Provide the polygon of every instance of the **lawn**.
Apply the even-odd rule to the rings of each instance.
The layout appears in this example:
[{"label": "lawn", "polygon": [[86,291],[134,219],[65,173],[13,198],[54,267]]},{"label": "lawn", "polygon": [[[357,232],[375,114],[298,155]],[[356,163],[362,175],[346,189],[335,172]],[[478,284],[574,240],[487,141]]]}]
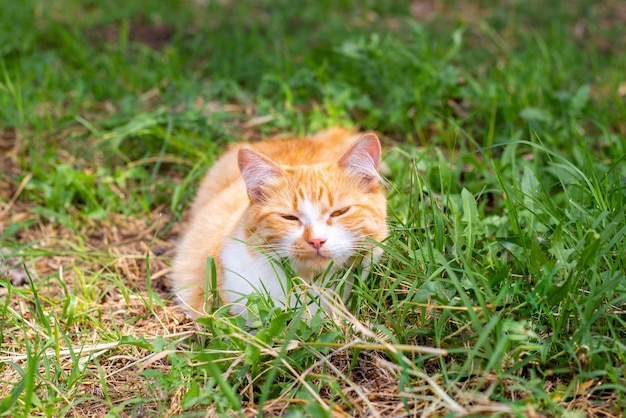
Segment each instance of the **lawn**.
[{"label": "lawn", "polygon": [[[86,1],[0,0],[0,416],[334,416],[540,416],[620,417],[626,407],[626,9],[620,0],[489,1],[485,0],[339,1],[238,0]],[[390,237],[380,244],[385,254],[366,280],[358,279],[346,306],[328,295],[332,317],[303,320],[302,310],[283,312],[252,300],[260,319],[252,326],[220,309],[193,323],[174,306],[167,280],[175,244],[201,176],[230,141],[255,141],[283,133],[303,135],[336,125],[379,133],[383,145],[388,189]]]}]

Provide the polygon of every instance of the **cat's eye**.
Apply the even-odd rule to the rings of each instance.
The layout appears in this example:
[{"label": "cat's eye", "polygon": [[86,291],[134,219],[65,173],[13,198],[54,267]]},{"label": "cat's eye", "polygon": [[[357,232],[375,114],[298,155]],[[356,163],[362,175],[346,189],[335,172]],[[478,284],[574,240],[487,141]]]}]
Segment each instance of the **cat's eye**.
[{"label": "cat's eye", "polygon": [[333,212],[332,212],[330,216],[333,217],[337,217],[342,215],[346,213],[350,208],[351,207],[347,207],[340,209]]},{"label": "cat's eye", "polygon": [[299,219],[298,217],[291,215],[281,215],[282,218],[286,220],[293,221],[298,221]]}]

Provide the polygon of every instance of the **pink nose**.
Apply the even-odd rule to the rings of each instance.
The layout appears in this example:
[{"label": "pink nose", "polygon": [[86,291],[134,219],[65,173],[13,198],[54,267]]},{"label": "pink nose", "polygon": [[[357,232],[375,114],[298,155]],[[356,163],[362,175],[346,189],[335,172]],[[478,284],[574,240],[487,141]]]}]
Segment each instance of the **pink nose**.
[{"label": "pink nose", "polygon": [[322,238],[311,238],[307,241],[317,250],[319,250],[326,241],[326,239]]}]

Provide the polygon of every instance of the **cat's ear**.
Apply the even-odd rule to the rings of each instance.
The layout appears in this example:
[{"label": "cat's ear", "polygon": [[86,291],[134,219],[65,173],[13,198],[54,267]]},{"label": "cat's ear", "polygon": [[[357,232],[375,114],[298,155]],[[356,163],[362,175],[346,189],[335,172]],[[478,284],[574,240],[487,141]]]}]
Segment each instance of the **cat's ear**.
[{"label": "cat's ear", "polygon": [[249,148],[241,148],[238,154],[238,162],[242,177],[247,188],[248,195],[251,201],[258,203],[264,200],[264,186],[270,182],[282,173],[282,169],[277,164],[267,157]]},{"label": "cat's ear", "polygon": [[372,188],[380,182],[381,178],[377,170],[381,159],[381,147],[380,142],[376,135],[372,133],[368,133],[357,140],[348,151],[346,151],[339,161],[339,166],[350,172],[354,173],[361,177],[363,184],[368,188]]}]

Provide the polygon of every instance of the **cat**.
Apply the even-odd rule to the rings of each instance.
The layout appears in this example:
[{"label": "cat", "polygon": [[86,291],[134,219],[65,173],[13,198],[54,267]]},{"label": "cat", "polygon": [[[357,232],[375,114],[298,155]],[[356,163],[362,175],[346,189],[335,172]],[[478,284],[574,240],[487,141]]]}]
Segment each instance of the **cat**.
[{"label": "cat", "polygon": [[[370,240],[381,241],[387,236],[386,212],[387,206],[382,179],[378,172],[382,146],[374,133],[360,135],[342,128],[333,128],[310,137],[282,139],[276,138],[252,144],[241,143],[233,144],[205,175],[190,211],[189,221],[178,244],[170,278],[170,284],[187,314],[193,319],[203,315],[212,302],[211,295],[217,291],[221,303],[231,304],[230,313],[247,315],[246,302],[254,292],[266,292],[280,308],[293,308],[296,304],[288,295],[287,275],[279,263],[287,259],[294,274],[311,284],[318,276],[357,264],[362,264],[364,275],[368,274],[370,264],[380,257],[382,249]],[[207,257],[213,257],[217,277],[212,279],[207,271]],[[344,290],[344,301],[351,286],[350,282]],[[217,289],[211,289],[211,283],[217,283]],[[310,306],[313,314],[318,305]]]}]

